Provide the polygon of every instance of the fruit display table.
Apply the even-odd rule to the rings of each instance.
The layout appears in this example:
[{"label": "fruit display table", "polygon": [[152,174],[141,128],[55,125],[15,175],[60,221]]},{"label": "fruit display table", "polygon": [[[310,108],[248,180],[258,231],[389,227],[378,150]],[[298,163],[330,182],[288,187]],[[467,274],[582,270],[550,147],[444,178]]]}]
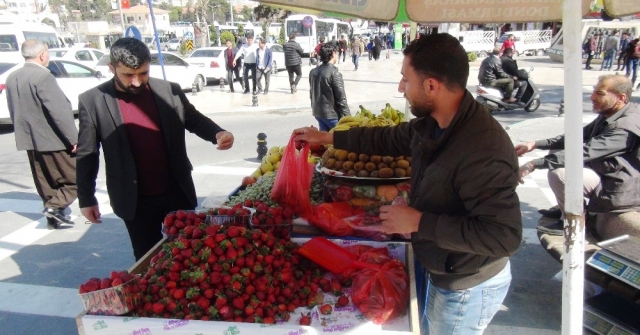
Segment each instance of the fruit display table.
[{"label": "fruit display table", "polygon": [[[311,309],[304,307],[300,307],[291,314],[291,319],[287,322],[273,325],[250,323],[213,321],[185,320],[123,316],[112,316],[88,315],[84,312],[77,316],[76,321],[80,335],[120,335],[124,334],[139,335],[178,334],[227,335],[250,334],[273,335],[316,334],[324,333],[339,334],[419,334],[418,312],[416,294],[413,252],[410,243],[402,242],[380,242],[353,240],[337,240],[331,240],[342,246],[357,244],[364,244],[376,247],[387,247],[393,257],[405,263],[410,280],[410,298],[407,302],[408,306],[407,314],[382,325],[377,325],[365,318],[360,311],[351,304],[341,308],[336,308],[331,315],[320,315],[317,306]],[[141,259],[130,268],[129,272],[135,274],[141,272],[149,265],[151,258],[161,250],[162,240]],[[301,314],[310,313],[312,320],[311,326],[301,326],[297,324]],[[325,294],[325,300],[330,302],[336,299],[332,294]],[[294,238],[293,241],[299,244],[306,242],[307,238]]]}]

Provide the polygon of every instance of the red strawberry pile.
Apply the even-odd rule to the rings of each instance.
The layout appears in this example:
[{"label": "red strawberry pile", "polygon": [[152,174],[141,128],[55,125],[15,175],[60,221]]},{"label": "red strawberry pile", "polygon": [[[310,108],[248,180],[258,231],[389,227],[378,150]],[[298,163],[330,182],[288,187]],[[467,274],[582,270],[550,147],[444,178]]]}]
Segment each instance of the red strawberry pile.
[{"label": "red strawberry pile", "polygon": [[143,301],[135,313],[140,316],[185,319],[216,320],[272,324],[279,320],[288,321],[292,311],[299,307],[322,303],[323,297],[320,288],[340,292],[342,287],[323,277],[325,271],[297,253],[298,245],[290,240],[275,237],[271,232],[241,227],[213,225],[205,228],[204,237],[196,239],[180,236],[174,241],[166,243],[158,254],[151,259],[150,266],[139,282],[144,293]]},{"label": "red strawberry pile", "polygon": [[136,277],[130,274],[126,271],[112,271],[111,276],[103,279],[96,278],[92,278],[80,285],[79,290],[83,303],[88,314],[105,315],[121,315],[133,310],[140,301],[140,292],[137,284]]},{"label": "red strawberry pile", "polygon": [[203,237],[205,228],[210,225],[220,224],[246,227],[249,222],[251,214],[250,210],[242,207],[241,205],[237,205],[230,208],[218,208],[210,209],[206,212],[199,212],[179,210],[168,214],[164,219],[163,224],[163,232],[168,236],[168,240],[172,240],[179,236],[189,238],[198,239]]},{"label": "red strawberry pile", "polygon": [[251,220],[252,228],[257,228],[271,232],[277,237],[288,239],[290,236],[291,227],[294,216],[294,211],[288,207],[272,207],[261,201],[255,201],[247,200],[244,205],[250,207],[254,207],[256,210]]}]

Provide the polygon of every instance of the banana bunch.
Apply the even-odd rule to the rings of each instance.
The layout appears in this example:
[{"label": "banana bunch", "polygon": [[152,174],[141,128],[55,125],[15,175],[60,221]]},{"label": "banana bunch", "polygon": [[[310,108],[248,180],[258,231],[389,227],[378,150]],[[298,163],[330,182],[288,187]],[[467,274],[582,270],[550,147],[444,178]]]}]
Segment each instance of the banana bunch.
[{"label": "banana bunch", "polygon": [[364,117],[371,119],[377,116],[374,115],[374,114],[363,106],[361,105],[359,105],[360,111],[355,115],[360,115]]},{"label": "banana bunch", "polygon": [[399,123],[404,121],[404,113],[401,112],[391,107],[392,106],[388,103],[387,102],[385,108],[381,110],[381,116],[382,116],[393,121],[395,125],[399,124]]},{"label": "banana bunch", "polygon": [[330,132],[347,130],[353,127],[369,127],[390,126],[394,126],[404,121],[404,114],[392,108],[389,103],[387,103],[381,114],[377,116],[360,104],[360,110],[355,115],[342,117],[336,126],[330,130]]}]

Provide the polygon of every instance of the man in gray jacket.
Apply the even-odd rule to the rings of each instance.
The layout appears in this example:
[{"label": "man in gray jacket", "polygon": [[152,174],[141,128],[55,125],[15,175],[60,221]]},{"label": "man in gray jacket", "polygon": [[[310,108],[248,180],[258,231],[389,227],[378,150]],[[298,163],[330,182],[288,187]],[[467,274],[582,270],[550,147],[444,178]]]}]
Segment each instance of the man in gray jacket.
[{"label": "man in gray jacket", "polygon": [[389,127],[359,127],[327,134],[311,127],[294,130],[296,141],[324,144],[333,143],[336,148],[367,154],[412,157],[410,206],[394,205],[380,207],[380,216],[386,233],[411,234],[411,241],[416,259],[416,281],[421,333],[434,335],[449,334],[481,334],[498,310],[509,289],[511,278],[509,257],[518,249],[522,236],[522,226],[519,200],[516,193],[518,164],[511,140],[503,128],[474,98],[466,89],[469,67],[466,52],[457,39],[448,34],[430,34],[415,40],[405,48],[399,88],[412,107],[411,113],[417,118]]},{"label": "man in gray jacket", "polygon": [[[602,75],[591,95],[593,112],[599,114],[595,120],[583,128],[583,156],[584,160],[583,177],[583,196],[589,200],[587,210],[592,213],[627,212],[640,210],[640,174],[638,170],[640,139],[640,106],[630,103],[633,85],[629,79],[621,75]],[[549,169],[548,176],[549,184],[556,197],[560,211],[564,211],[565,160],[565,136],[561,135],[553,138],[520,144],[515,147],[517,154],[521,156],[535,149],[557,150],[541,158],[526,163],[519,168],[520,183],[523,183],[523,178],[536,169]],[[561,235],[563,222],[559,221],[540,230]]]},{"label": "man in gray jacket", "polygon": [[78,132],[76,128],[70,103],[58,85],[55,78],[47,68],[49,61],[49,52],[47,46],[38,39],[29,39],[22,44],[21,51],[26,62],[22,68],[9,75],[6,81],[8,106],[11,119],[13,123],[17,149],[27,151],[36,189],[44,204],[43,213],[47,219],[47,226],[50,230],[59,228],[61,223],[73,223],[63,212],[77,198],[76,176],[76,161],[75,154],[78,141]]}]

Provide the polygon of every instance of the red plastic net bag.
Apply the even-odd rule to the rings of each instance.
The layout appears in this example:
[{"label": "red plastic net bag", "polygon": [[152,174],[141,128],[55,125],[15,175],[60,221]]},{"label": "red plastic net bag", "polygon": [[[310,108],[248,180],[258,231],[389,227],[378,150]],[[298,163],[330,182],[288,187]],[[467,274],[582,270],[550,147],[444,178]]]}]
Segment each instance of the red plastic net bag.
[{"label": "red plastic net bag", "polygon": [[294,136],[292,136],[282,156],[279,169],[277,171],[276,176],[270,197],[281,206],[285,208],[291,208],[299,217],[310,218],[313,212],[309,193],[311,186],[313,175],[313,165],[308,162],[309,153],[309,149],[308,145],[304,145],[298,153],[295,147]]},{"label": "red plastic net bag", "polygon": [[408,307],[410,294],[409,289],[409,279],[403,263],[394,259],[383,264],[380,270],[364,269],[357,272],[352,284],[352,300],[355,305],[363,314],[367,319],[371,320],[376,324],[381,324],[391,319],[404,315]]}]

